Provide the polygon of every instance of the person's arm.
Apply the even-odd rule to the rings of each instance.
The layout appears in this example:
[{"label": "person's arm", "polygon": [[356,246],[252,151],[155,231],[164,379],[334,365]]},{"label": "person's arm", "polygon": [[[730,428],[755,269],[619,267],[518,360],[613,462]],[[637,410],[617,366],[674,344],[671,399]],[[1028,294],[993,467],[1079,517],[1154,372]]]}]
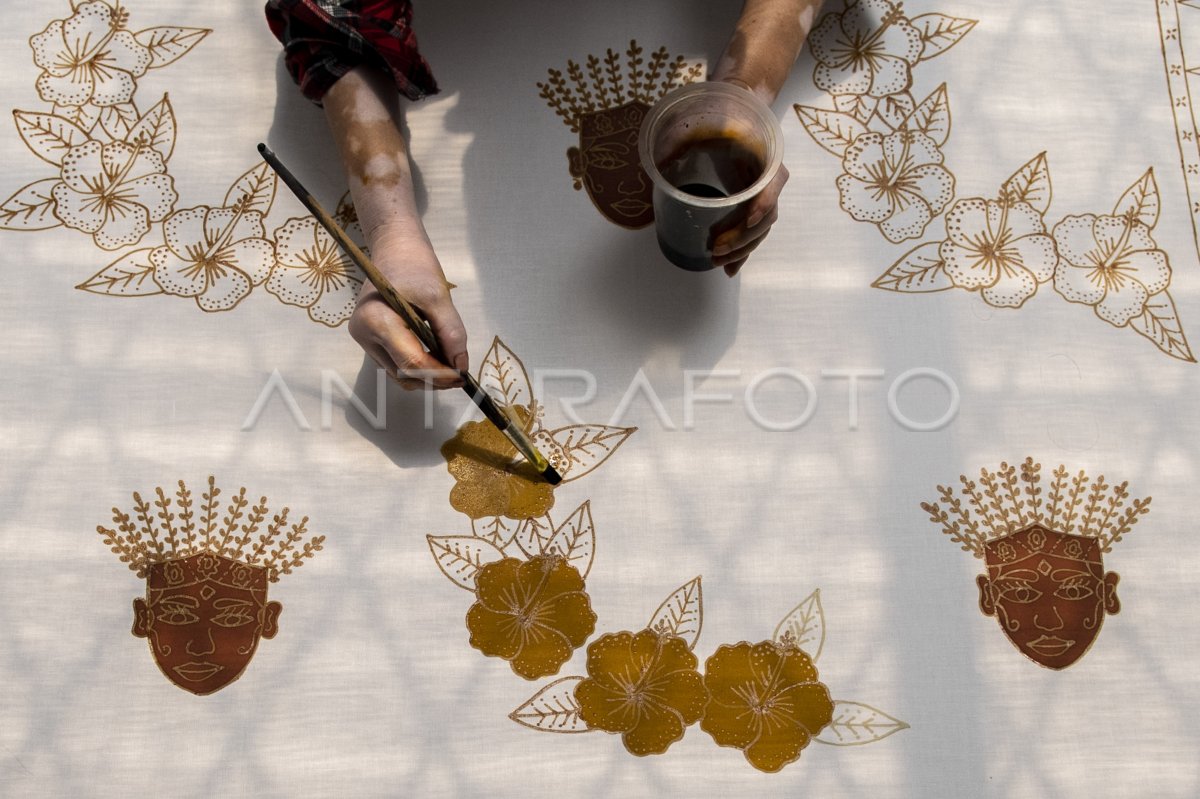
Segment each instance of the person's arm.
[{"label": "person's arm", "polygon": [[[730,41],[709,79],[729,82],[752,91],[769,106],[774,102],[800,52],[806,37],[824,0],[746,0]],[[745,222],[722,234],[714,244],[714,262],[733,277],[753,250],[760,244],[777,218],[777,199],[790,174],[782,164],[776,177],[757,198],[749,210]]]}]

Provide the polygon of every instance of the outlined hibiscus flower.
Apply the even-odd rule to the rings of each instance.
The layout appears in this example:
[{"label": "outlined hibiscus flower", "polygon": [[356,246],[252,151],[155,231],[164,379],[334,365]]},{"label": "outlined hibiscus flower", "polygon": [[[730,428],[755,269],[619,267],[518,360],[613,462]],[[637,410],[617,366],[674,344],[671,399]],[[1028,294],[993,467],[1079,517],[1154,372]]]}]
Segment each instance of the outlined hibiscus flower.
[{"label": "outlined hibiscus flower", "polygon": [[1036,293],[1039,284],[1049,281],[1054,275],[1059,258],[1053,239],[1047,234],[1041,214],[1028,203],[1008,198],[993,200],[972,198],[957,201],[946,214],[947,239],[937,248],[946,272],[955,286],[980,293],[986,303],[998,307],[1017,308]]},{"label": "outlined hibiscus flower", "polygon": [[900,7],[886,0],[860,0],[841,13],[830,13],[824,16],[808,37],[808,44],[817,62],[813,77],[816,87],[833,95],[867,95],[878,98],[908,90],[912,83],[911,68],[921,59],[924,48],[921,32],[901,13]]},{"label": "outlined hibiscus flower", "polygon": [[942,211],[954,195],[954,176],[942,166],[943,157],[934,139],[921,131],[899,130],[886,135],[870,132],[859,134],[846,149],[843,161],[845,173],[836,180],[842,208],[857,220],[875,223],[890,241],[897,242],[921,236],[931,219]]},{"label": "outlined hibiscus flower", "polygon": [[103,107],[129,103],[136,89],[136,80],[152,65],[152,51],[136,39],[133,33],[125,29],[129,13],[118,5],[114,8],[102,2],[86,2],[78,5],[69,19],[52,21],[43,31],[29,38],[35,62],[42,71],[36,83],[39,96],[45,101],[61,106],[82,106],[89,103]]},{"label": "outlined hibiscus flower", "polygon": [[[336,327],[349,318],[353,312],[364,277],[361,270],[343,253],[332,237],[312,216],[290,220],[274,231],[276,262],[265,285],[266,290],[285,304],[306,308],[311,319],[331,327]],[[353,234],[358,226],[356,222],[348,231]]]},{"label": "outlined hibiscus flower", "polygon": [[177,199],[173,178],[167,175],[162,156],[150,147],[118,141],[105,143],[89,140],[70,148],[62,158],[60,183],[54,186],[51,193],[56,204],[55,215],[68,227],[91,234],[96,245],[108,251],[139,242],[150,227],[150,223],[160,221],[170,213]]},{"label": "outlined hibiscus flower", "polygon": [[215,208],[203,206],[181,210],[168,217],[163,224],[166,243],[150,251],[149,259],[154,268],[153,279],[166,294],[194,298],[202,310],[213,312],[231,310],[257,285],[266,280],[275,261],[273,243],[266,238],[261,213],[255,210],[246,210],[239,204],[232,207]]}]

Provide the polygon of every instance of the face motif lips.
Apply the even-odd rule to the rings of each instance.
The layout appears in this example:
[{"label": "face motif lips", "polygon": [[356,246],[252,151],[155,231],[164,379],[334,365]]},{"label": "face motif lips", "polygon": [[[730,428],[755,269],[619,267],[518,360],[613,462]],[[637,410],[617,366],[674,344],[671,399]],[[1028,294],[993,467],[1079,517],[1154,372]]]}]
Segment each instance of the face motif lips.
[{"label": "face motif lips", "polygon": [[610,207],[625,216],[633,218],[638,216],[650,210],[651,206],[649,203],[631,198],[627,198],[612,203]]},{"label": "face motif lips", "polygon": [[1062,655],[1076,643],[1072,640],[1067,640],[1052,636],[1043,635],[1038,638],[1027,643],[1028,648],[1044,656],[1053,657]]},{"label": "face motif lips", "polygon": [[193,661],[178,666],[173,669],[182,678],[191,682],[200,682],[210,677],[223,669],[222,666],[208,662],[197,662]]}]

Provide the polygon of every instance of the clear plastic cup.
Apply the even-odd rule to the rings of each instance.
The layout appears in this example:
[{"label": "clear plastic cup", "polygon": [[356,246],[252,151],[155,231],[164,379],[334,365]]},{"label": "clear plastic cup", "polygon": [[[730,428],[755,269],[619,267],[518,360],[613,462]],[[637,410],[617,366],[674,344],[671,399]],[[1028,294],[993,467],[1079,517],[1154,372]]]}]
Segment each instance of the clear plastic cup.
[{"label": "clear plastic cup", "polygon": [[645,117],[640,130],[639,149],[643,168],[652,180],[656,231],[661,251],[673,264],[693,272],[713,269],[712,252],[714,238],[737,224],[746,216],[749,203],[775,178],[782,161],[782,130],[771,109],[748,90],[726,82],[700,82],[679,87],[666,94]]}]

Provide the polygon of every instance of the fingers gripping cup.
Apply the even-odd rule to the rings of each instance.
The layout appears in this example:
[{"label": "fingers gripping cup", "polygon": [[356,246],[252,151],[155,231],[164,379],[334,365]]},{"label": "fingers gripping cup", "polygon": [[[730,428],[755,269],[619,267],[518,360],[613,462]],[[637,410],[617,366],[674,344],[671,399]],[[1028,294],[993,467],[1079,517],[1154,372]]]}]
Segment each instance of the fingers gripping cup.
[{"label": "fingers gripping cup", "polygon": [[702,271],[713,269],[712,250],[715,237],[744,220],[750,204],[774,178],[782,162],[782,130],[771,109],[748,90],[721,81],[687,84],[668,93],[647,113],[640,130],[639,149],[643,167],[652,180],[655,223],[660,249],[671,262],[685,270]]}]

